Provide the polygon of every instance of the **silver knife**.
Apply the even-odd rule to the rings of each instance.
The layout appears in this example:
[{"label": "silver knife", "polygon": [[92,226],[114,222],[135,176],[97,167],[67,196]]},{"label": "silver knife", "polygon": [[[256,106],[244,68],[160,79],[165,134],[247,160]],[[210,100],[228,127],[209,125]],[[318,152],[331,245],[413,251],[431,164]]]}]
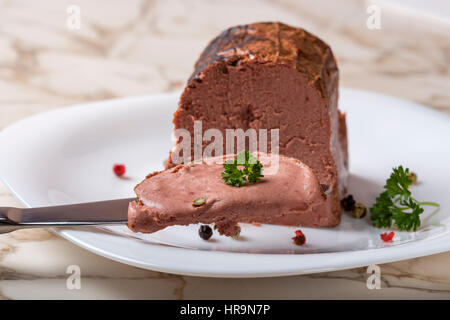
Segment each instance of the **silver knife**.
[{"label": "silver knife", "polygon": [[108,225],[127,224],[127,218],[128,206],[130,202],[136,200],[135,198],[123,199],[75,204],[58,206],[30,208],[0,207],[0,233],[5,233],[24,228],[61,227],[100,225]]}]

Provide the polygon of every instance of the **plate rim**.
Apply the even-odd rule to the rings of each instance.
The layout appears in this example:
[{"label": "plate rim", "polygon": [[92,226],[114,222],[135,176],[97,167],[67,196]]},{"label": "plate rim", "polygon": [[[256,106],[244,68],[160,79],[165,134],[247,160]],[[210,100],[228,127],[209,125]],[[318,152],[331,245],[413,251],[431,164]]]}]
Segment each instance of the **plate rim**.
[{"label": "plate rim", "polygon": [[[220,278],[259,278],[280,277],[338,271],[368,266],[374,264],[383,264],[421,257],[449,251],[450,247],[446,245],[450,239],[449,234],[444,234],[438,237],[428,240],[420,240],[421,245],[425,244],[429,247],[419,252],[410,253],[406,250],[401,250],[408,244],[402,244],[388,247],[372,249],[341,252],[310,254],[260,254],[233,252],[198,250],[167,246],[166,250],[177,252],[186,251],[193,251],[200,252],[204,255],[217,254],[227,256],[231,259],[234,257],[243,256],[256,260],[265,260],[265,258],[278,259],[281,257],[294,257],[301,263],[301,257],[306,256],[325,256],[330,257],[337,256],[344,257],[348,255],[367,255],[365,262],[355,263],[356,262],[341,263],[337,266],[324,264],[319,268],[301,270],[293,268],[284,268],[273,271],[262,270],[247,272],[240,271],[236,268],[225,271],[215,272],[199,269],[195,271],[171,267],[163,264],[157,265],[149,265],[139,261],[127,258],[119,257],[96,247],[95,248],[78,238],[59,230],[52,230],[64,238],[86,250],[117,262],[124,263],[136,267],[149,270],[185,276]],[[392,251],[400,253],[394,257]],[[384,254],[391,257],[379,258]],[[118,234],[113,236],[120,237]],[[413,245],[417,247],[418,243]],[[380,259],[384,261],[379,262]]]}]

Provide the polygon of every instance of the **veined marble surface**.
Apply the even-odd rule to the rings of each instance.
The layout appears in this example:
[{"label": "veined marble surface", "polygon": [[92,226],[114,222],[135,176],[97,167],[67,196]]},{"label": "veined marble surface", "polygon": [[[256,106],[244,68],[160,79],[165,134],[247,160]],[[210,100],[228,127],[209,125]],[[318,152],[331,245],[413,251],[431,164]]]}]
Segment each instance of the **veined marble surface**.
[{"label": "veined marble surface", "polygon": [[[450,24],[440,23],[418,16],[410,17],[381,8],[381,29],[369,30],[366,26],[368,2],[356,0],[337,1],[285,0],[268,1],[258,0],[189,0],[136,0],[118,1],[58,0],[18,1],[0,0],[0,129],[17,120],[36,113],[77,103],[110,98],[169,91],[182,86],[192,71],[194,62],[208,41],[230,25],[267,20],[276,20],[303,27],[318,35],[330,44],[337,58],[341,74],[341,85],[381,92],[415,101],[450,114]],[[366,286],[366,268],[301,276],[261,279],[220,279],[179,276],[143,270],[114,262],[90,253],[43,229],[17,231],[0,237],[0,299],[48,298],[69,299],[108,299],[253,298],[257,299],[336,298],[360,299],[365,298],[450,298],[450,252],[406,261],[381,265],[381,290],[369,290]],[[67,290],[68,265],[78,265],[81,269],[81,290]],[[69,5],[77,5],[81,10],[81,29],[71,30],[66,26]],[[0,184],[0,206],[21,206],[4,186]]]}]

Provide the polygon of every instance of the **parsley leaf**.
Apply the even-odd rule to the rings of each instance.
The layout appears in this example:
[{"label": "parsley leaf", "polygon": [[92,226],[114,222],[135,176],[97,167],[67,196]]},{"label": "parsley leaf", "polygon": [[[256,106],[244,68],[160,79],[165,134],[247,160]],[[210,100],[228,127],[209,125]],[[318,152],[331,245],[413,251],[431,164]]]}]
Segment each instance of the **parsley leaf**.
[{"label": "parsley leaf", "polygon": [[410,172],[408,168],[404,169],[401,165],[393,170],[384,187],[385,191],[380,194],[376,199],[376,203],[370,208],[372,222],[374,226],[381,228],[390,228],[394,224],[399,230],[404,231],[416,230],[420,225],[420,216],[424,211],[421,205],[431,205],[439,208],[439,204],[431,202],[420,202],[413,198],[409,189],[410,185],[414,182],[409,177]]},{"label": "parsley leaf", "polygon": [[[262,164],[247,151],[241,151],[234,160],[229,159],[223,164],[224,170],[221,175],[225,183],[233,186],[240,187],[244,185],[247,181],[250,183],[255,183],[260,180],[261,177],[263,177],[262,172]],[[244,167],[241,169],[239,168]]]}]

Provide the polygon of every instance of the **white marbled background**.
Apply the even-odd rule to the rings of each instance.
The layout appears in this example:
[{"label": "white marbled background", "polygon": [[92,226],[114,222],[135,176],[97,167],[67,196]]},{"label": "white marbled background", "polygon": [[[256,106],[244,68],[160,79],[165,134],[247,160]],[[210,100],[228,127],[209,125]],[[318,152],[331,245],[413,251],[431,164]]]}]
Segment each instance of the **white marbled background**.
[{"label": "white marbled background", "polygon": [[[338,60],[341,73],[341,85],[386,93],[418,102],[450,114],[450,25],[417,15],[405,15],[382,8],[381,30],[369,30],[366,25],[368,2],[353,0],[338,1],[278,0],[217,1],[213,0],[138,0],[120,1],[56,0],[16,1],[0,0],[0,128],[29,115],[77,103],[110,98],[169,91],[181,87],[192,71],[194,62],[208,41],[222,30],[232,25],[265,20],[277,20],[309,29],[331,45]],[[253,298],[257,299],[334,298],[354,299],[367,298],[450,298],[450,252],[381,266],[382,290],[366,289],[366,268],[302,276],[262,279],[219,279],[178,276],[143,270],[120,264],[92,254],[45,230],[22,230],[0,237],[0,299],[48,298],[75,299],[108,299]],[[66,290],[66,267],[72,264],[80,265],[82,272],[82,290]],[[67,7],[73,3],[81,8],[81,30],[71,30],[66,27]],[[0,184],[0,206],[21,206],[4,186]]]}]

